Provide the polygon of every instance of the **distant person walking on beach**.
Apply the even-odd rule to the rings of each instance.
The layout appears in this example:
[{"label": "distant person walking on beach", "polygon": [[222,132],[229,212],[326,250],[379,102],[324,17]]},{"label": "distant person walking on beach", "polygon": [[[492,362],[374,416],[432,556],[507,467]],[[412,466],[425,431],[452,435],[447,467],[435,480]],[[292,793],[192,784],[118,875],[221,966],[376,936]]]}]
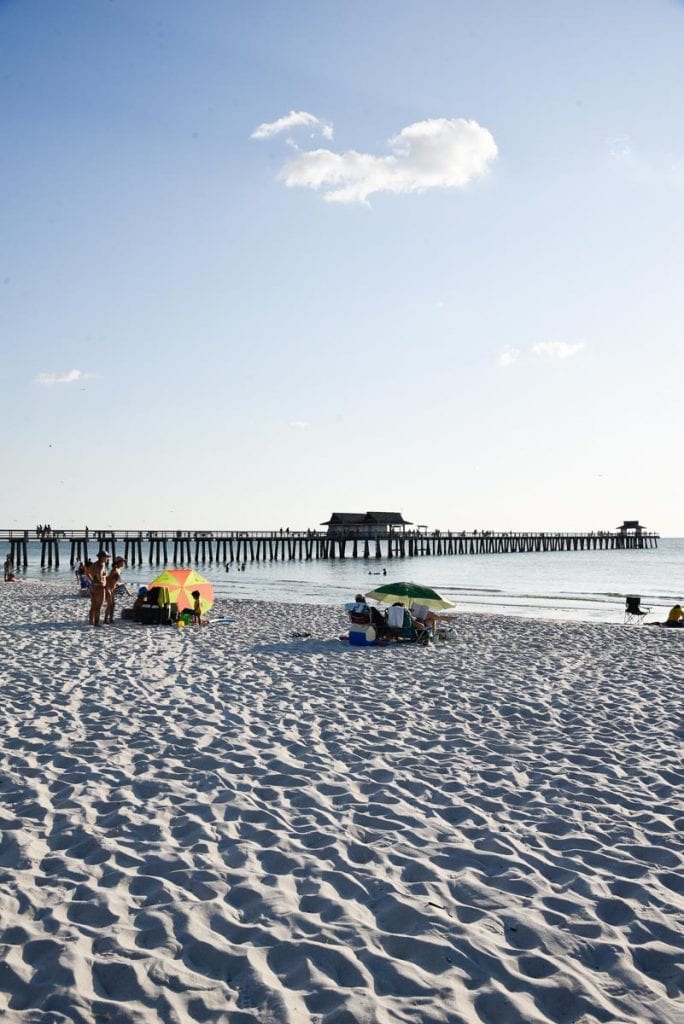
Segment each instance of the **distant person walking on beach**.
[{"label": "distant person walking on beach", "polygon": [[106,578],[105,591],[105,604],[104,623],[113,623],[114,616],[116,592],[121,582],[121,573],[125,565],[125,559],[122,557],[117,557],[114,561],[113,566]]},{"label": "distant person walking on beach", "polygon": [[4,580],[8,582],[13,574],[13,568],[14,568],[12,556],[8,553],[4,563]]},{"label": "distant person walking on beach", "polygon": [[110,555],[102,549],[98,554],[97,558],[90,568],[91,590],[91,604],[89,612],[89,624],[95,626],[100,626],[100,615],[103,603],[105,599],[106,582],[107,578],[106,565]]}]

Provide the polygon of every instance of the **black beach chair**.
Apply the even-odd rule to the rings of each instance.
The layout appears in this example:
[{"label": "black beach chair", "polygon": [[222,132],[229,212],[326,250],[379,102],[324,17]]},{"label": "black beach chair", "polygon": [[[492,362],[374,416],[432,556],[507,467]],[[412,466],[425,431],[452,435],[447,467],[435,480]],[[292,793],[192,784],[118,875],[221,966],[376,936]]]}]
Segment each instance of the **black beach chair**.
[{"label": "black beach chair", "polygon": [[624,623],[630,622],[637,625],[642,624],[645,617],[651,609],[642,609],[640,605],[641,597],[636,595],[627,595],[624,616]]}]

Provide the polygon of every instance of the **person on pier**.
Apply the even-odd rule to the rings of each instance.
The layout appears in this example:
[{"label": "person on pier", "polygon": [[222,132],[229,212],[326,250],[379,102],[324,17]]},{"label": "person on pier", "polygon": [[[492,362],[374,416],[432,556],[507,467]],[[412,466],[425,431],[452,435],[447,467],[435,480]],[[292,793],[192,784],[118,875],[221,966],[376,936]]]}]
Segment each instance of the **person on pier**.
[{"label": "person on pier", "polygon": [[91,567],[90,575],[91,583],[91,605],[89,611],[89,624],[95,626],[100,626],[100,617],[101,611],[105,598],[107,576],[106,565],[110,555],[102,549],[98,554],[97,558]]}]

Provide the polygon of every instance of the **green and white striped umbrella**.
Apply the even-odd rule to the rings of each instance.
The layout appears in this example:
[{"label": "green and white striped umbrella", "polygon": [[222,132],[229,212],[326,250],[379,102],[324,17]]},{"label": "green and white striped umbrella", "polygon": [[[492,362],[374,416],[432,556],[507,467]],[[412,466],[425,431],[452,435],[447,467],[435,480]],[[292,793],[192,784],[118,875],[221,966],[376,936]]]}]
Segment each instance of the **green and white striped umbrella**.
[{"label": "green and white striped umbrella", "polygon": [[388,604],[392,604],[399,601],[403,602],[409,607],[416,603],[424,605],[433,610],[439,610],[456,607],[454,603],[438,594],[434,589],[411,582],[399,582],[381,585],[366,595],[367,598]]}]

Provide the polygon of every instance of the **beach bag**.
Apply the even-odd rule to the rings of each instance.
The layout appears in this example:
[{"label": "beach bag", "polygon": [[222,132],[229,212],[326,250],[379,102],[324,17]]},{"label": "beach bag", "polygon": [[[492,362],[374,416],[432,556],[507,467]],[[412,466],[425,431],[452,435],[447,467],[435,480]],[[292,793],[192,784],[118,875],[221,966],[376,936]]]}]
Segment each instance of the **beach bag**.
[{"label": "beach bag", "polygon": [[140,621],[146,625],[159,625],[161,622],[162,609],[157,606],[145,606],[140,609]]}]

